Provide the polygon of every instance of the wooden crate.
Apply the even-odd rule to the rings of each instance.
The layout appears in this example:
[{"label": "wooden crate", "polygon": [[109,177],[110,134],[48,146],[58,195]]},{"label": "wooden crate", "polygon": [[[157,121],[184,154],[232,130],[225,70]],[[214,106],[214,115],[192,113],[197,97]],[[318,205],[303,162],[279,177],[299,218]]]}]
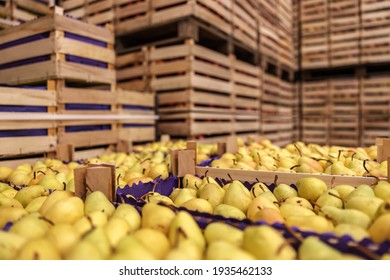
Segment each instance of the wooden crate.
[{"label": "wooden crate", "polygon": [[116,58],[116,69],[117,87],[126,90],[132,90],[146,92],[150,90],[150,80],[149,57],[149,52],[148,47],[143,47],[143,48],[130,52],[123,54],[118,54]]},{"label": "wooden crate", "polygon": [[330,122],[329,145],[336,145],[352,147],[356,147],[360,146],[360,122],[358,117],[331,117]]},{"label": "wooden crate", "polygon": [[360,61],[360,17],[359,10],[360,12],[359,2],[352,0],[331,0],[329,4],[329,16],[330,44],[330,66],[351,65],[358,64]]},{"label": "wooden crate", "polygon": [[86,21],[89,23],[97,25],[104,26],[107,24],[113,25],[114,23],[115,18],[114,9],[114,0],[89,0],[89,1],[86,7]]},{"label": "wooden crate", "polygon": [[364,146],[368,146],[375,145],[376,143],[376,138],[381,137],[389,137],[390,135],[390,116],[386,116],[386,115],[381,116],[377,115],[378,116],[363,116],[362,119],[362,145]]},{"label": "wooden crate", "polygon": [[320,34],[316,35],[306,36],[301,38],[301,64],[303,69],[307,69],[324,68],[329,67],[330,61],[329,63],[330,47],[328,41],[328,34]]},{"label": "wooden crate", "polygon": [[281,80],[279,82],[279,102],[278,100],[279,108],[279,114],[280,116],[284,116],[292,118],[294,117],[294,111],[295,109],[298,105],[298,101],[293,82],[289,81]]},{"label": "wooden crate", "polygon": [[362,0],[361,7],[361,63],[375,63],[379,62],[390,61],[390,2],[381,0],[376,1]]},{"label": "wooden crate", "polygon": [[263,92],[261,98],[261,116],[262,120],[264,117],[271,116],[275,116],[278,112],[279,106],[279,104],[280,79],[276,76],[267,73],[263,73]]},{"label": "wooden crate", "polygon": [[358,118],[360,110],[360,82],[358,78],[345,78],[341,79],[330,79],[330,100],[329,98],[330,105],[330,116],[341,117],[349,117]]},{"label": "wooden crate", "polygon": [[371,117],[390,116],[390,75],[371,75],[363,78],[362,81],[362,92],[361,99],[362,113],[363,117]]},{"label": "wooden crate", "polygon": [[50,120],[50,116],[55,112],[56,102],[56,96],[55,91],[37,89],[15,88],[7,87],[0,87],[0,136],[0,157],[20,155],[36,153],[43,153],[55,151],[57,138],[56,133],[56,124],[54,120]]},{"label": "wooden crate", "polygon": [[237,40],[255,50],[257,50],[258,46],[258,16],[256,3],[252,0],[233,0],[232,11],[232,34],[233,38]]},{"label": "wooden crate", "polygon": [[168,0],[170,1],[162,0],[151,1],[150,9],[151,15],[151,24],[153,25],[171,21],[190,16],[196,17],[228,34],[232,34],[232,14],[233,0]]},{"label": "wooden crate", "polygon": [[72,18],[81,20],[85,20],[86,16],[86,4],[87,4],[86,0],[60,0],[60,5],[63,9],[64,10],[64,14]]},{"label": "wooden crate", "polygon": [[16,21],[11,20],[2,18],[0,16],[0,30],[8,28],[19,25],[20,23]]},{"label": "wooden crate", "polygon": [[302,113],[304,117],[313,116],[327,116],[329,113],[329,101],[330,89],[329,80],[321,80],[319,81],[306,81],[302,82]]},{"label": "wooden crate", "polygon": [[327,0],[300,0],[301,30],[302,36],[322,35],[328,32],[328,11]]},{"label": "wooden crate", "polygon": [[65,120],[57,122],[58,127],[57,131],[58,141],[59,144],[71,144],[75,147],[88,147],[95,146],[112,144],[116,144],[118,139],[117,122],[112,120]]},{"label": "wooden crate", "polygon": [[260,117],[258,114],[254,115],[250,115],[244,114],[245,115],[240,114],[236,114],[234,119],[235,125],[234,123],[236,133],[250,132],[257,133],[260,131]]},{"label": "wooden crate", "polygon": [[53,14],[21,25],[0,31],[0,43],[3,47],[0,52],[0,66],[2,73],[0,77],[0,83],[11,84],[24,84],[44,81],[48,79],[64,79],[88,83],[106,84],[115,85],[115,72],[114,68],[115,54],[113,47],[114,39],[113,32],[109,29],[95,26],[57,14]]},{"label": "wooden crate", "polygon": [[151,47],[150,58],[151,63],[150,70],[152,76],[151,87],[152,91],[156,92],[183,89],[189,89],[193,88],[213,92],[231,93],[233,88],[231,81],[231,60],[228,56],[194,44],[193,40],[188,40],[183,44],[177,44],[164,47]]},{"label": "wooden crate", "polygon": [[261,78],[262,72],[261,68],[257,65],[255,65],[239,60],[232,55],[233,76],[232,74],[233,86],[233,107],[235,112],[241,114],[252,114],[259,115],[260,107],[260,102],[262,87],[262,82]]},{"label": "wooden crate", "polygon": [[304,116],[301,122],[302,126],[302,140],[306,143],[313,143],[317,144],[326,145],[328,144],[329,134],[329,119],[326,117],[320,116],[322,117],[317,117],[315,116],[311,117],[306,117]]},{"label": "wooden crate", "polygon": [[209,136],[221,134],[235,133],[234,118],[233,114],[204,113],[190,112],[185,113],[169,114],[159,114],[158,128],[159,134],[168,134],[174,136],[186,137]]},{"label": "wooden crate", "polygon": [[155,125],[155,97],[153,94],[141,93],[133,91],[121,91],[123,90],[117,92],[118,100],[118,112],[122,115],[129,115],[134,116],[134,119],[126,120],[120,120],[118,123],[118,139],[134,142],[155,141],[155,136],[156,132]]},{"label": "wooden crate", "polygon": [[119,35],[123,34],[149,26],[151,23],[151,17],[150,8],[151,0],[114,0],[115,12],[115,33]]},{"label": "wooden crate", "polygon": [[294,60],[294,53],[293,30],[293,23],[294,19],[293,10],[293,4],[291,0],[280,0],[278,4],[278,23],[277,28],[278,40],[280,48],[280,54],[279,59],[281,63],[291,69],[295,69],[297,66]]},{"label": "wooden crate", "polygon": [[280,50],[278,31],[277,26],[275,20],[270,21],[266,18],[260,16],[259,23],[259,51],[263,57],[264,56],[269,57],[277,61],[279,60]]}]

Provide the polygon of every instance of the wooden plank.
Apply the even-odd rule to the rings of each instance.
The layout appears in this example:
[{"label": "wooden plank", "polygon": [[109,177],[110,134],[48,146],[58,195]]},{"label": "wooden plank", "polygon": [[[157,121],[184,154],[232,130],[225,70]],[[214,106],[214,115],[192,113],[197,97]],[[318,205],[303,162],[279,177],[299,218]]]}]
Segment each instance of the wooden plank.
[{"label": "wooden plank", "polygon": [[34,153],[43,153],[47,152],[54,151],[57,143],[57,138],[54,136],[35,136],[33,137],[12,137],[0,138],[0,147],[1,145],[0,154],[3,155],[16,155]]},{"label": "wooden plank", "polygon": [[12,105],[43,106],[56,106],[56,95],[55,91],[39,90],[28,89],[20,88],[0,87],[0,105]]}]

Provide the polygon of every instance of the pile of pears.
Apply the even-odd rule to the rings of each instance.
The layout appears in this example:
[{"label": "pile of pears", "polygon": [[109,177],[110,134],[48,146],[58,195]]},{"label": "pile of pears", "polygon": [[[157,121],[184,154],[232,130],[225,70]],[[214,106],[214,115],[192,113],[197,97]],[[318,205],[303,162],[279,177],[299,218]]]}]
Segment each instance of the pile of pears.
[{"label": "pile of pears", "polygon": [[[276,229],[268,225],[251,225],[242,230],[222,222],[209,223],[204,229],[200,228],[193,216],[187,211],[175,211],[169,207],[151,202],[146,204],[140,209],[128,204],[113,205],[102,192],[96,191],[88,194],[85,201],[66,190],[56,190],[45,196],[43,204],[33,211],[22,206],[37,198],[33,193],[14,198],[14,205],[1,205],[0,210],[0,227],[8,226],[8,230],[0,230],[0,259],[5,260],[203,260],[253,260],[257,259],[274,260],[317,259],[362,259],[352,254],[340,252],[314,236],[303,238],[294,246]],[[383,259],[389,257],[384,254]]]},{"label": "pile of pears", "polygon": [[317,234],[332,233],[338,237],[349,235],[355,242],[360,242],[364,239],[370,239],[378,244],[390,240],[390,183],[382,180],[373,186],[363,184],[355,188],[350,185],[339,185],[329,188],[321,179],[310,177],[300,179],[293,186],[285,184],[278,184],[272,189],[260,182],[256,183],[249,187],[245,186],[242,182],[235,180],[223,184],[208,176],[201,178],[188,174],[183,177],[181,188],[175,188],[169,196],[151,192],[144,199],[146,203],[159,203],[202,213],[206,213],[238,220],[248,219],[255,224],[262,223],[272,225],[277,223],[288,226],[301,232],[308,231]]},{"label": "pile of pears", "polygon": [[262,170],[288,172],[294,172],[318,174],[361,176],[387,177],[387,161],[377,162],[377,149],[376,145],[365,148],[360,147],[356,148],[350,148],[339,146],[323,146],[315,144],[306,144],[299,142],[289,144],[284,147],[278,147],[267,140],[263,140],[258,142],[253,142],[247,145],[239,146],[236,153],[226,153],[211,163],[211,167],[224,168],[230,168],[248,170]]}]

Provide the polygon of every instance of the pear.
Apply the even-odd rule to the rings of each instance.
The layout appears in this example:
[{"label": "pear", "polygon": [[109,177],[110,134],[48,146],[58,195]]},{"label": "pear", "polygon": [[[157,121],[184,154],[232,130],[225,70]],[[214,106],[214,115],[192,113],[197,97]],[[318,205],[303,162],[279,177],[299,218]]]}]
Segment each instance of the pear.
[{"label": "pear", "polygon": [[0,229],[4,228],[7,223],[10,222],[15,222],[19,220],[24,216],[25,216],[29,214],[26,210],[22,208],[12,207],[2,207],[4,208],[0,208]]},{"label": "pear", "polygon": [[278,203],[278,200],[277,199],[271,191],[268,191],[264,192],[258,195],[258,197],[263,197],[276,204]]},{"label": "pear", "polygon": [[257,197],[258,196],[262,193],[266,192],[270,192],[270,190],[264,183],[258,182],[251,187],[250,192],[251,193],[253,198]]},{"label": "pear", "polygon": [[389,213],[390,213],[390,199],[381,204],[377,211],[376,215],[375,213],[375,218],[376,218],[384,214]]},{"label": "pear", "polygon": [[292,246],[288,244],[287,240],[282,236],[282,234],[275,229],[269,226],[247,226],[244,231],[243,248],[248,252],[254,255],[256,259],[261,260],[292,260],[296,258],[296,251]]},{"label": "pear", "polygon": [[94,244],[87,240],[81,240],[78,242],[66,253],[64,258],[67,260],[103,260],[103,256],[101,254],[98,248]]},{"label": "pear", "polygon": [[243,242],[243,231],[231,225],[220,222],[215,222],[207,225],[204,231],[204,236],[208,245],[212,244],[214,242],[221,240],[228,242],[233,245],[240,248]]},{"label": "pear", "polygon": [[225,194],[223,202],[225,204],[233,206],[239,209],[243,212],[245,213],[247,210],[252,200],[252,197],[249,191],[241,182],[237,181],[233,181],[230,185]]},{"label": "pear", "polygon": [[252,221],[262,221],[270,225],[272,225],[276,223],[284,223],[285,221],[280,212],[279,209],[277,210],[273,208],[265,208],[257,211],[251,218]]},{"label": "pear", "polygon": [[50,229],[50,225],[40,217],[38,217],[31,215],[26,215],[21,219],[13,224],[10,229],[10,232],[12,232],[19,235],[24,237],[28,240],[36,239],[44,237],[49,230]]},{"label": "pear", "polygon": [[306,199],[310,202],[313,203],[317,200],[320,195],[328,189],[326,184],[325,183],[325,182],[320,179],[312,177],[308,177],[306,178],[302,178],[298,180],[296,184],[299,196]]},{"label": "pear", "polygon": [[248,252],[236,246],[231,243],[224,240],[217,240],[209,245],[206,251],[206,259],[209,260],[256,260],[255,256]]},{"label": "pear", "polygon": [[202,186],[203,184],[212,183],[218,185],[220,185],[215,179],[209,176],[205,176],[204,178],[203,176],[202,182]]},{"label": "pear", "polygon": [[2,182],[6,181],[9,176],[13,171],[13,169],[9,167],[5,166],[0,166],[0,181]]},{"label": "pear", "polygon": [[[149,177],[137,177],[130,179],[127,183],[128,186],[139,185],[141,183],[148,183],[153,181],[153,179]],[[126,185],[125,183],[124,185]]]},{"label": "pear", "polygon": [[65,188],[66,186],[58,180],[55,173],[51,172],[52,173],[46,173],[46,175],[40,180],[39,185],[43,186],[46,190],[65,190]]},{"label": "pear", "polygon": [[118,217],[111,217],[105,226],[103,227],[105,231],[108,238],[110,244],[112,248],[115,248],[121,239],[125,237],[130,231],[130,229],[129,225],[126,220],[123,219]]},{"label": "pear", "polygon": [[371,197],[375,197],[375,194],[373,190],[369,185],[364,184],[362,185],[358,185],[360,186],[356,187],[354,191],[353,191],[347,196],[346,201],[347,201],[351,198],[357,196]]},{"label": "pear", "polygon": [[298,206],[306,208],[310,210],[314,210],[313,206],[312,205],[307,199],[300,197],[291,197],[281,201],[282,204],[291,204],[298,205]]},{"label": "pear", "polygon": [[311,210],[304,207],[298,206],[300,205],[284,203],[279,207],[280,211],[281,214],[284,219],[287,219],[288,217],[297,215],[300,216],[313,216],[315,215],[314,211]]},{"label": "pear", "polygon": [[313,171],[315,173],[323,172],[323,168],[321,164],[316,160],[306,156],[299,157],[298,164],[302,166],[304,164],[305,164],[310,167]]},{"label": "pear", "polygon": [[179,207],[185,202],[192,199],[196,198],[196,191],[193,189],[187,188],[183,188],[182,190],[181,188],[175,199],[173,199],[175,205]]},{"label": "pear", "polygon": [[23,237],[13,233],[0,230],[0,260],[13,260],[15,259],[18,252],[24,245],[27,241],[27,239]]},{"label": "pear", "polygon": [[350,236],[357,242],[359,242],[366,238],[370,238],[369,234],[367,230],[355,225],[351,224],[344,224],[342,223],[337,225],[334,229],[334,234],[339,237],[341,237],[345,235],[349,235]]},{"label": "pear", "polygon": [[112,250],[108,237],[104,229],[100,227],[97,227],[88,232],[87,234],[83,236],[83,240],[87,241],[94,245],[99,251],[103,259],[107,259],[111,254]]},{"label": "pear", "polygon": [[305,238],[298,249],[299,260],[330,260],[353,259],[359,259],[359,257],[351,255],[347,255],[343,254],[332,247],[328,245],[322,241],[316,236],[310,236]]},{"label": "pear", "polygon": [[375,196],[382,199],[383,200],[390,200],[390,183],[385,181],[379,181],[373,188]]},{"label": "pear", "polygon": [[5,197],[0,197],[0,208],[3,207],[14,207],[23,208],[23,205],[17,200],[13,198]]},{"label": "pear", "polygon": [[119,242],[116,248],[116,253],[112,255],[110,259],[115,260],[156,260],[156,258],[154,254],[147,248],[133,235],[127,235]]},{"label": "pear", "polygon": [[278,211],[279,211],[279,207],[275,204],[266,198],[260,196],[255,198],[250,202],[250,203],[247,210],[246,215],[249,219],[253,220],[253,218],[257,211],[258,211],[265,208],[272,208]]},{"label": "pear", "polygon": [[190,239],[195,241],[199,247],[199,248],[203,250],[205,246],[205,240],[202,232],[198,225],[195,221],[193,217],[187,212],[183,211],[179,211],[172,221],[169,230],[168,235],[171,246],[177,246],[182,240],[186,239]]},{"label": "pear", "polygon": [[88,194],[85,200],[85,205],[84,210],[86,215],[94,211],[101,211],[107,215],[109,217],[111,217],[115,210],[115,206],[109,201],[104,193],[100,191],[95,191],[89,194]]},{"label": "pear", "polygon": [[27,186],[31,180],[31,178],[29,175],[29,171],[15,169],[9,176],[7,179],[10,183],[11,184],[17,186]]},{"label": "pear", "polygon": [[80,236],[72,226],[73,225],[67,224],[57,224],[53,226],[52,226],[47,233],[45,238],[47,238],[54,246],[61,256],[61,257],[65,257],[65,256],[70,249],[80,240]]},{"label": "pear", "polygon": [[297,191],[292,187],[290,185],[284,184],[279,184],[274,188],[273,193],[274,195],[279,202],[288,198],[293,197],[297,197],[298,195]]},{"label": "pear", "polygon": [[339,208],[343,208],[343,201],[336,190],[332,189],[326,191],[322,194],[320,196],[315,203],[314,210],[317,214],[319,210],[319,209],[323,207],[324,206],[333,206]]},{"label": "pear", "polygon": [[38,238],[40,239],[35,239],[28,241],[24,245],[19,252],[16,259],[21,260],[60,260],[61,256],[54,246],[48,239],[44,238]]},{"label": "pear", "polygon": [[202,179],[191,174],[185,174],[182,181],[183,181],[183,188],[191,188],[197,190],[202,184]]},{"label": "pear", "polygon": [[339,195],[342,199],[344,201],[345,201],[351,192],[355,190],[355,187],[354,187],[350,185],[338,185],[333,188],[333,189],[337,191]]},{"label": "pear", "polygon": [[0,193],[1,193],[6,190],[10,189],[14,189],[8,184],[0,182]]},{"label": "pear", "polygon": [[211,184],[207,184],[203,185],[202,189],[198,192],[198,197],[206,200],[210,203],[214,210],[215,207],[223,202],[224,196],[226,191],[218,185],[210,183]]},{"label": "pear", "polygon": [[11,187],[11,188],[5,190],[1,192],[2,195],[6,197],[13,198],[15,197],[18,191],[15,189]]},{"label": "pear", "polygon": [[358,176],[363,176],[366,171],[363,165],[363,160],[355,159],[353,160],[351,160],[347,167],[351,170]]},{"label": "pear", "polygon": [[189,210],[204,213],[208,213],[212,214],[213,212],[213,208],[211,204],[206,200],[201,198],[193,198],[189,200],[188,200],[181,204],[181,207],[183,207]]},{"label": "pear", "polygon": [[359,210],[362,212],[366,213],[372,220],[375,219],[377,212],[380,207],[384,202],[381,198],[374,197],[354,196],[347,200],[345,204],[345,209],[354,209]]},{"label": "pear", "polygon": [[125,219],[129,225],[130,229],[130,232],[132,232],[139,228],[141,225],[141,216],[137,209],[132,206],[133,205],[125,204],[120,204],[115,210],[113,213],[112,217],[119,217]]},{"label": "pear", "polygon": [[75,222],[73,226],[76,231],[80,236],[83,235],[94,228],[100,227],[104,227],[107,224],[108,220],[107,215],[100,211],[94,211],[83,217],[76,222]]},{"label": "pear", "polygon": [[386,213],[378,217],[369,228],[368,231],[372,240],[377,243],[381,243],[385,241],[389,241],[390,239],[390,213]]},{"label": "pear", "polygon": [[371,220],[369,216],[363,212],[353,209],[340,209],[336,207],[330,206],[325,206],[320,209],[320,210],[318,214],[327,217],[325,218],[331,219],[335,226],[342,223],[353,224],[362,227],[363,229],[367,229],[371,224]]},{"label": "pear", "polygon": [[78,197],[68,197],[58,201],[47,210],[43,216],[48,220],[55,224],[62,223],[66,223],[73,224],[77,221],[84,216],[84,204],[82,200]]},{"label": "pear", "polygon": [[286,222],[285,223],[289,226],[295,226],[302,230],[306,230],[313,231],[317,233],[322,233],[333,232],[334,228],[333,223],[329,220],[324,217],[315,215],[313,216],[297,216],[291,215],[286,218]]},{"label": "pear", "polygon": [[177,247],[171,248],[171,249],[166,256],[165,260],[201,260],[203,257],[203,251],[194,240],[186,239],[180,242]]},{"label": "pear", "polygon": [[174,205],[174,203],[170,197],[163,195],[160,194],[156,192],[153,192],[151,193],[145,197],[145,201],[148,203],[162,204],[169,205]]},{"label": "pear", "polygon": [[145,175],[150,178],[154,179],[158,178],[165,179],[169,177],[169,173],[168,166],[164,163],[157,163],[159,164],[152,165],[145,171]]},{"label": "pear", "polygon": [[34,199],[38,197],[45,196],[49,195],[49,193],[43,186],[39,185],[36,185],[32,186],[26,187],[22,189],[15,195],[15,199],[17,200],[25,207]]},{"label": "pear", "polygon": [[139,241],[154,255],[156,259],[164,259],[165,257],[168,253],[170,249],[170,243],[166,235],[160,231],[148,228],[142,228],[134,232],[134,237]]},{"label": "pear", "polygon": [[40,209],[39,208],[39,213],[43,216],[44,216],[47,210],[57,202],[65,198],[73,197],[74,196],[71,192],[67,191],[64,191],[58,190],[51,193],[42,205]]},{"label": "pear", "polygon": [[154,204],[145,204],[142,209],[142,228],[149,228],[160,231],[165,234],[168,234],[169,228],[172,221],[176,215],[171,209],[165,206]]},{"label": "pear", "polygon": [[346,167],[342,162],[338,161],[336,162],[334,162],[331,166],[331,174],[334,175],[342,175],[354,176],[358,175],[352,170]]},{"label": "pear", "polygon": [[240,220],[245,219],[246,219],[246,216],[244,212],[243,212],[239,209],[237,207],[226,204],[220,203],[222,204],[217,205],[214,210],[214,215],[218,215],[222,216],[226,218],[232,218]]},{"label": "pear", "polygon": [[39,211],[43,204],[47,199],[47,196],[43,196],[33,199],[24,209],[30,213],[39,212]]}]

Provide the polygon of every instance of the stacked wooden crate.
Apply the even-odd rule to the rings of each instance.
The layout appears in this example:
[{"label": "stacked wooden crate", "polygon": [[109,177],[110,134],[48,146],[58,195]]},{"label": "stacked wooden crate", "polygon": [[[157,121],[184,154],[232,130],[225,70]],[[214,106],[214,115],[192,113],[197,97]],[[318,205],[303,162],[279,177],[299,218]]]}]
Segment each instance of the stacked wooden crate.
[{"label": "stacked wooden crate", "polygon": [[362,145],[367,146],[374,145],[376,137],[388,137],[390,133],[390,74],[372,74],[370,75],[366,75],[362,80],[362,95],[361,99],[362,113]]},{"label": "stacked wooden crate", "polygon": [[385,0],[379,0],[375,1],[367,0],[361,0],[361,49],[362,55],[361,59],[362,63],[377,63],[390,61],[390,2]]},{"label": "stacked wooden crate", "polygon": [[301,100],[302,100],[301,106],[302,110],[301,131],[302,140],[307,143],[315,143],[324,145],[328,143],[329,137],[329,123],[328,119],[329,113],[329,80],[314,80],[312,81],[304,81],[301,86],[302,96]]},{"label": "stacked wooden crate", "polygon": [[359,1],[351,0],[331,0],[329,4],[329,19],[330,41],[330,66],[335,66],[354,65],[360,63],[360,10]]},{"label": "stacked wooden crate", "polygon": [[259,5],[259,51],[262,57],[275,62],[279,61],[280,50],[278,32],[278,25],[277,6],[274,1],[270,0],[264,0],[258,1]]},{"label": "stacked wooden crate", "polygon": [[61,114],[79,115],[81,119],[66,120],[58,122],[58,144],[71,144],[77,147],[111,144],[117,141],[116,125],[114,121],[101,119],[93,120],[85,120],[85,114],[110,113],[115,112],[115,97],[113,93],[115,89],[115,72],[114,68],[115,56],[113,47],[114,41],[114,36],[112,31],[63,16],[60,9],[55,8],[56,13],[31,21],[22,25],[0,31],[0,64],[1,70],[0,83],[18,86],[42,86],[48,90],[55,90],[57,95],[57,111]]},{"label": "stacked wooden crate", "polygon": [[[232,1],[233,5],[231,11],[231,16],[232,36],[234,39],[249,47],[254,50],[257,50],[258,46],[258,18],[257,5],[256,1],[252,0],[236,0]],[[229,2],[228,0],[224,2]]]},{"label": "stacked wooden crate", "polygon": [[327,0],[301,0],[300,3],[301,29],[301,63],[303,69],[324,68],[329,66],[329,43],[328,6]]},{"label": "stacked wooden crate", "polygon": [[330,127],[330,137],[329,144],[334,145],[339,145],[351,147],[355,147],[360,145],[360,80],[356,77],[349,77],[345,78],[332,78],[330,81],[329,99],[330,103],[329,109]]},{"label": "stacked wooden crate", "polygon": [[51,13],[50,6],[54,5],[54,1],[48,0],[35,1],[33,0],[0,0],[0,19],[3,27],[7,26],[12,26],[16,23],[24,22],[35,19],[35,18],[47,15]]},{"label": "stacked wooden crate", "polygon": [[295,70],[297,66],[294,60],[294,53],[293,30],[293,22],[294,18],[293,11],[293,5],[292,0],[279,0],[279,3],[277,7],[278,23],[277,27],[278,41],[280,47],[280,51],[279,60],[281,64],[286,66],[290,69],[294,69]]}]

